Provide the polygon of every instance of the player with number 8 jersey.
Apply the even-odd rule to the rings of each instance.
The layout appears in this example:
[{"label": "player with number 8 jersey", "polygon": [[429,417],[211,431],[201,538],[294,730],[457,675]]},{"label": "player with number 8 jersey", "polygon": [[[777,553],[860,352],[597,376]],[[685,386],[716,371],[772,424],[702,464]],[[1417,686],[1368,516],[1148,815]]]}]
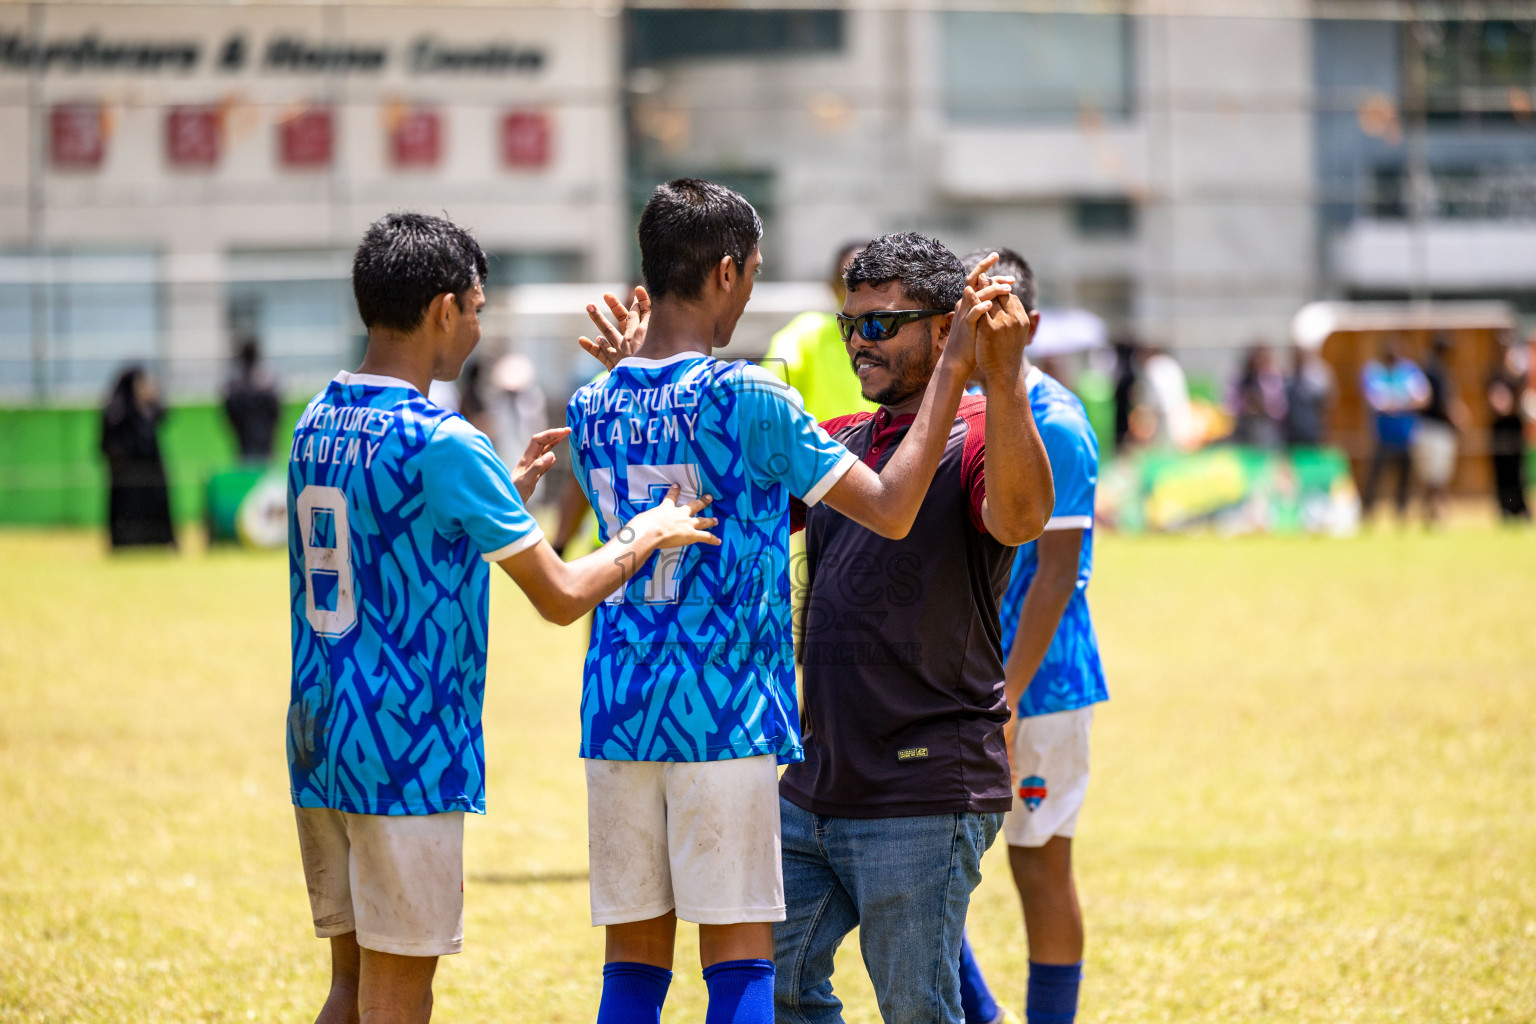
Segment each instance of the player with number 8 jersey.
[{"label": "player with number 8 jersey", "polygon": [[369,339],[359,371],[340,374],[304,409],[288,455],[288,513],[293,657],[287,734],[292,800],[316,936],[331,940],[332,986],[319,1020],[357,1019],[360,1005],[401,1020],[427,1020],[435,957],[460,952],[463,941],[463,836],[465,812],[484,812],[485,790],[481,717],[486,675],[489,563],[498,563],[549,621],[568,625],[597,605],[658,549],[719,541],[707,531],[717,520],[700,516],[709,496],[680,505],[672,492],[625,524],[626,537],[569,564],[554,553],[524,505],[568,431],[562,428],[537,432],[512,470],[499,459],[485,435],[425,395],[433,380],[455,380],[480,339],[487,257],[469,232],[442,218],[397,212],[368,229],[353,258],[353,290]]},{"label": "player with number 8 jersey", "polygon": [[293,602],[294,698],[290,710],[289,737],[293,798],[296,806],[325,807],[361,814],[412,815],[484,810],[483,750],[480,723],[485,671],[489,576],[483,564],[509,557],[541,541],[542,531],[523,505],[487,438],[459,415],[432,404],[413,385],[395,378],[343,372],[304,410],[296,429],[289,464],[291,597]]}]

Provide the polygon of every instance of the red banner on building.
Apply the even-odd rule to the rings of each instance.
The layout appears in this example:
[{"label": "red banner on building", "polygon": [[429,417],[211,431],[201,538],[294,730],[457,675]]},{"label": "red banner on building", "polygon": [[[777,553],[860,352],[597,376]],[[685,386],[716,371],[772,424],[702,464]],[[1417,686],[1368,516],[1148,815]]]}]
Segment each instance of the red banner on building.
[{"label": "red banner on building", "polygon": [[552,158],[552,127],[548,115],[540,111],[521,110],[508,112],[501,122],[501,155],[504,166],[519,169],[533,169],[546,167]]},{"label": "red banner on building", "polygon": [[390,132],[390,156],[394,166],[404,168],[434,168],[440,160],[442,136],[441,117],[438,111],[428,108],[407,108],[397,114]]},{"label": "red banner on building", "polygon": [[166,155],[172,166],[187,168],[209,168],[217,165],[221,155],[223,143],[223,118],[219,108],[212,106],[175,106],[168,109],[166,121]]},{"label": "red banner on building", "polygon": [[106,144],[106,117],[102,105],[95,103],[74,103],[55,105],[50,112],[50,161],[54,167],[70,169],[92,169],[100,166],[104,159]]},{"label": "red banner on building", "polygon": [[310,107],[279,122],[278,126],[280,163],[286,168],[299,169],[322,169],[330,166],[333,158],[334,140],[333,111],[328,107]]}]

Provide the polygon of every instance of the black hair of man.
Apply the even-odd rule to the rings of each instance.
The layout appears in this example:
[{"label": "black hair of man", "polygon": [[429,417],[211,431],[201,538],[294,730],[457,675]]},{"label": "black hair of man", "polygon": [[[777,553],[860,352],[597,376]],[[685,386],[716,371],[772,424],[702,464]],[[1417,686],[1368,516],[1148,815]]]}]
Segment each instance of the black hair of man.
[{"label": "black hair of man", "polygon": [[851,290],[862,284],[880,285],[898,281],[914,308],[949,309],[955,306],[963,295],[965,275],[959,258],[939,241],[920,234],[908,232],[887,234],[872,240],[854,259],[844,276],[845,284]]},{"label": "black hair of man", "polygon": [[721,185],[701,179],[681,178],[656,186],[641,215],[638,230],[642,277],[653,301],[669,296],[683,300],[695,299],[701,294],[706,278],[722,257],[729,256],[741,271],[760,242],[763,224],[754,208],[743,196]]},{"label": "black hair of man", "polygon": [[847,242],[838,249],[836,259],[832,269],[832,277],[840,281],[843,276],[844,268],[852,257],[865,248],[870,244],[866,241],[853,241]]},{"label": "black hair of man", "polygon": [[1037,286],[1033,272],[1028,263],[1017,251],[1005,247],[977,248],[962,259],[967,275],[984,259],[993,252],[998,254],[999,260],[988,273],[992,276],[1013,276],[1012,290],[1026,310],[1033,311],[1037,308]]},{"label": "black hair of man", "polygon": [[488,268],[486,255],[469,231],[446,219],[406,211],[388,214],[369,227],[355,251],[352,274],[354,295],[363,325],[408,333],[420,325],[430,304],[438,295],[453,293],[461,310],[465,309],[468,292],[485,280]]}]

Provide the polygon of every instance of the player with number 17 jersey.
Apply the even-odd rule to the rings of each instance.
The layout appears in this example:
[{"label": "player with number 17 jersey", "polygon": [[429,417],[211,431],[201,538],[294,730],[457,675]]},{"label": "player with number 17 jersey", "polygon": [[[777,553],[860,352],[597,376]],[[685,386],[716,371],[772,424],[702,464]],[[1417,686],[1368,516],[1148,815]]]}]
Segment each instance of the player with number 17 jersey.
[{"label": "player with number 17 jersey", "polygon": [[600,760],[702,762],[773,754],[782,763],[802,759],[795,694],[787,561],[790,495],[815,505],[856,460],[806,412],[797,392],[757,366],[687,352],[664,359],[623,358],[607,376],[582,388],[570,400],[567,415],[575,472],[599,518],[604,542],[675,483],[684,498],[710,494],[722,544],[659,552],[595,612],[584,674],[581,757]]}]

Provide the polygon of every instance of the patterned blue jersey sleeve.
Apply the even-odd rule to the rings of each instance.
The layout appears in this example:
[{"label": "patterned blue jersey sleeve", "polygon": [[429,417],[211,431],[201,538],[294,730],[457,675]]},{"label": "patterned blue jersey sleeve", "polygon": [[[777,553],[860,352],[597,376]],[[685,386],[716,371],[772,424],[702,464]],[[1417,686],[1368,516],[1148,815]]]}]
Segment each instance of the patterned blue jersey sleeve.
[{"label": "patterned blue jersey sleeve", "polygon": [[1046,417],[1037,427],[1047,452],[1054,480],[1055,504],[1051,517],[1045,528],[1049,530],[1084,529],[1092,527],[1097,478],[1098,456],[1096,439],[1086,425],[1061,417]]},{"label": "patterned blue jersey sleeve", "polygon": [[764,485],[780,483],[807,505],[817,504],[858,459],[846,447],[832,438],[805,408],[799,392],[761,368],[744,363],[732,385],[739,390],[736,409],[740,429],[742,457]]},{"label": "patterned blue jersey sleeve", "polygon": [[542,530],[522,502],[508,470],[485,435],[457,415],[439,424],[422,455],[423,484],[428,510],[436,529],[449,538],[466,535],[487,562],[499,561],[535,545],[543,538]]},{"label": "patterned blue jersey sleeve", "polygon": [[[1079,400],[1055,379],[1032,368],[1029,385],[1032,410],[1051,465],[1057,502],[1045,528],[1049,531],[1081,530],[1076,588],[1063,611],[1051,643],[1018,704],[1018,714],[1027,717],[1072,710],[1108,699],[1102,662],[1086,596],[1092,572],[1094,498],[1098,469],[1098,443]],[[1012,654],[1026,597],[1039,568],[1039,541],[1019,546],[1008,587],[999,606],[1004,656]]]}]

